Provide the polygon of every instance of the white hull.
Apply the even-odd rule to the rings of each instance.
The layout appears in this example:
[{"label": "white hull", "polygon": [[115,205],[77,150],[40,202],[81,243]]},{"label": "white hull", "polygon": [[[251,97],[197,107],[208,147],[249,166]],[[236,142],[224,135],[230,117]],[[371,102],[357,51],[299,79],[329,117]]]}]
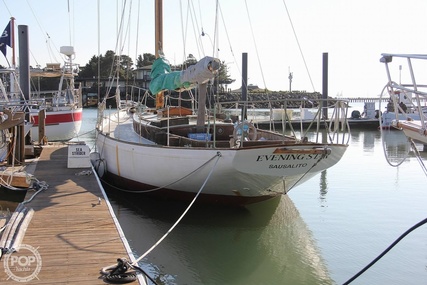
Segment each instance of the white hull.
[{"label": "white hull", "polygon": [[[299,144],[285,147],[276,145],[269,147],[237,148],[212,148],[172,147],[156,145],[148,141],[139,143],[137,136],[129,137],[129,131],[136,135],[132,130],[130,122],[115,126],[108,125],[108,121],[103,123],[103,128],[109,135],[98,130],[96,144],[100,159],[96,164],[102,173],[107,173],[110,181],[124,189],[146,192],[154,190],[151,194],[158,194],[172,196],[176,198],[189,198],[195,195],[206,181],[205,185],[201,193],[208,202],[216,202],[224,204],[247,204],[268,199],[281,194],[311,178],[318,173],[336,164],[345,152],[347,145],[309,145]],[[273,190],[274,186],[284,183],[281,191]],[[328,150],[328,154],[322,156],[324,148]],[[125,117],[123,111],[119,118]],[[319,150],[312,154],[313,149]],[[208,176],[213,168],[212,175]]]},{"label": "white hull", "polygon": [[[77,136],[81,128],[82,122],[82,116],[83,108],[78,108],[76,109],[70,110],[54,111],[46,112],[45,135],[48,141],[67,141]],[[31,136],[32,140],[37,141],[39,140],[39,130],[38,123],[39,121],[38,114],[33,114],[31,115],[37,124],[31,128]]]}]

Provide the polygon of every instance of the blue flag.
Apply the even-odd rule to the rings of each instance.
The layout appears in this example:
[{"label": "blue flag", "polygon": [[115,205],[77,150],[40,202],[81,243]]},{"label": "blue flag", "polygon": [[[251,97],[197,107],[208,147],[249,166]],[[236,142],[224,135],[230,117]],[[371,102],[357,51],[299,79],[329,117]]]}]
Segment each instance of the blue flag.
[{"label": "blue flag", "polygon": [[0,37],[0,50],[6,57],[6,45],[10,47],[12,46],[11,40],[12,41],[11,31],[10,20],[8,24],[6,27]]}]

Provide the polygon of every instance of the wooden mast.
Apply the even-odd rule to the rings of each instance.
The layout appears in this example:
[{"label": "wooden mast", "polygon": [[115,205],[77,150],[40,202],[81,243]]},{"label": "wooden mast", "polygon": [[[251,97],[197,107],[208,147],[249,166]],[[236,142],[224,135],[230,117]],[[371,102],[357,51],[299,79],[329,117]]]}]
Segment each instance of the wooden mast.
[{"label": "wooden mast", "polygon": [[[162,0],[155,0],[155,54],[156,58],[158,58],[162,56],[163,46],[162,48],[163,40],[163,7]],[[162,90],[161,92],[157,93],[156,96],[156,109],[160,109],[164,107],[164,94]]]}]

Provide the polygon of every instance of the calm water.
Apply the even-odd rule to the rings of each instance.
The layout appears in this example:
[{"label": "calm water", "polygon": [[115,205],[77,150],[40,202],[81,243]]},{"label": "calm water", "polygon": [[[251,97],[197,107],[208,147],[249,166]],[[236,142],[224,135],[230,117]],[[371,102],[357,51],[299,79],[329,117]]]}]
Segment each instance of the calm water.
[{"label": "calm water", "polygon": [[[425,186],[427,179],[412,152],[404,163],[398,167],[391,167],[385,159],[380,131],[354,131],[351,136],[350,147],[341,162],[278,199],[244,209],[194,207],[164,241],[141,262],[141,266],[158,280],[159,284],[342,284],[370,262],[410,227],[427,217],[427,190]],[[113,191],[108,191],[116,214],[136,256],[140,256],[165,234],[188,205],[180,203],[152,200],[143,196],[118,194]],[[422,226],[407,236],[386,255],[351,284],[427,284],[427,226]],[[385,133],[387,153],[395,164],[410,150],[403,135],[395,131]],[[85,125],[81,133],[93,130],[97,110],[85,110]],[[93,132],[79,138],[93,144]]]},{"label": "calm water", "polygon": [[[245,210],[206,208],[192,209],[181,223],[144,261],[146,269],[154,276],[158,276],[166,284],[342,284],[370,262],[406,230],[426,217],[427,192],[426,179],[416,159],[412,156],[398,168],[391,167],[385,159],[379,131],[356,132],[352,134],[350,148],[339,164],[293,190],[279,200]],[[141,255],[165,233],[180,215],[186,206],[148,200],[141,197],[119,197],[111,195],[116,213],[137,256]],[[411,233],[378,262],[351,284],[427,284],[427,225]],[[404,139],[397,132],[393,132],[388,147],[389,154],[400,158],[409,150]]]}]

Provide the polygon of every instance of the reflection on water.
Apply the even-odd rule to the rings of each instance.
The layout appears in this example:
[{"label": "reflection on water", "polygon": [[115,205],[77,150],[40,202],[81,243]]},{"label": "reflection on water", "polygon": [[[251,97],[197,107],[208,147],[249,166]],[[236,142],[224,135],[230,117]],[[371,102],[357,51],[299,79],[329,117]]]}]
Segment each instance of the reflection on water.
[{"label": "reflection on water", "polygon": [[[425,206],[427,202],[426,178],[403,133],[396,130],[384,132],[383,140],[379,130],[352,132],[350,145],[342,160],[335,166],[288,193],[316,240],[317,245],[327,263],[331,279],[337,284],[342,284],[375,258],[405,231],[416,223],[425,218]],[[426,238],[426,227],[416,230],[406,237],[391,251],[352,284],[425,284],[427,277],[425,253],[427,249]],[[383,141],[387,153],[400,162],[408,153],[407,158],[400,167],[391,167],[384,158]],[[422,151],[423,145],[417,144],[417,149]],[[425,162],[427,157],[425,151],[422,155]]]},{"label": "reflection on water", "polygon": [[[332,284],[331,279],[310,233],[292,202],[286,195],[277,199],[245,208],[224,208],[205,206],[194,206],[169,236],[143,260],[142,266],[154,276],[160,278],[164,284]],[[188,205],[170,201],[160,201],[135,195],[109,193],[119,220],[130,243],[137,256],[141,255],[166,233]]]},{"label": "reflection on water", "polygon": [[319,198],[321,202],[321,207],[325,207],[327,203],[327,201],[326,196],[328,192],[327,175],[327,171],[325,170],[326,171],[322,171],[320,175],[320,180],[319,184],[320,188],[320,196]]},{"label": "reflection on water", "polygon": [[393,130],[385,130],[381,132],[382,134],[382,138],[384,153],[386,158],[393,164],[397,164],[403,161],[408,155],[411,149],[410,143],[407,137],[401,131]]},{"label": "reflection on water", "polygon": [[[158,280],[159,284],[341,284],[366,265],[407,229],[425,217],[425,207],[427,203],[426,178],[401,131],[385,131],[383,140],[379,130],[367,131],[352,131],[350,146],[339,163],[289,192],[288,196],[244,209],[209,207],[193,207],[168,237],[141,262],[143,268]],[[113,207],[136,256],[140,256],[163,236],[186,208],[188,204],[171,201],[159,201],[137,195],[109,192]],[[396,247],[352,284],[421,284],[427,280],[426,259],[427,245],[426,241],[427,227],[421,227],[403,239]],[[384,157],[383,142],[387,153],[400,160],[408,153],[408,158],[400,167],[394,168],[388,165]],[[4,192],[0,192],[0,204],[3,209],[16,207],[17,202],[5,202]],[[96,120],[96,110],[85,111],[85,120]],[[81,136],[86,142],[93,140],[93,133]],[[81,128],[88,132],[93,131],[94,124]],[[417,143],[417,150],[422,151],[424,146]],[[423,159],[427,160],[427,153],[421,152]]]}]

